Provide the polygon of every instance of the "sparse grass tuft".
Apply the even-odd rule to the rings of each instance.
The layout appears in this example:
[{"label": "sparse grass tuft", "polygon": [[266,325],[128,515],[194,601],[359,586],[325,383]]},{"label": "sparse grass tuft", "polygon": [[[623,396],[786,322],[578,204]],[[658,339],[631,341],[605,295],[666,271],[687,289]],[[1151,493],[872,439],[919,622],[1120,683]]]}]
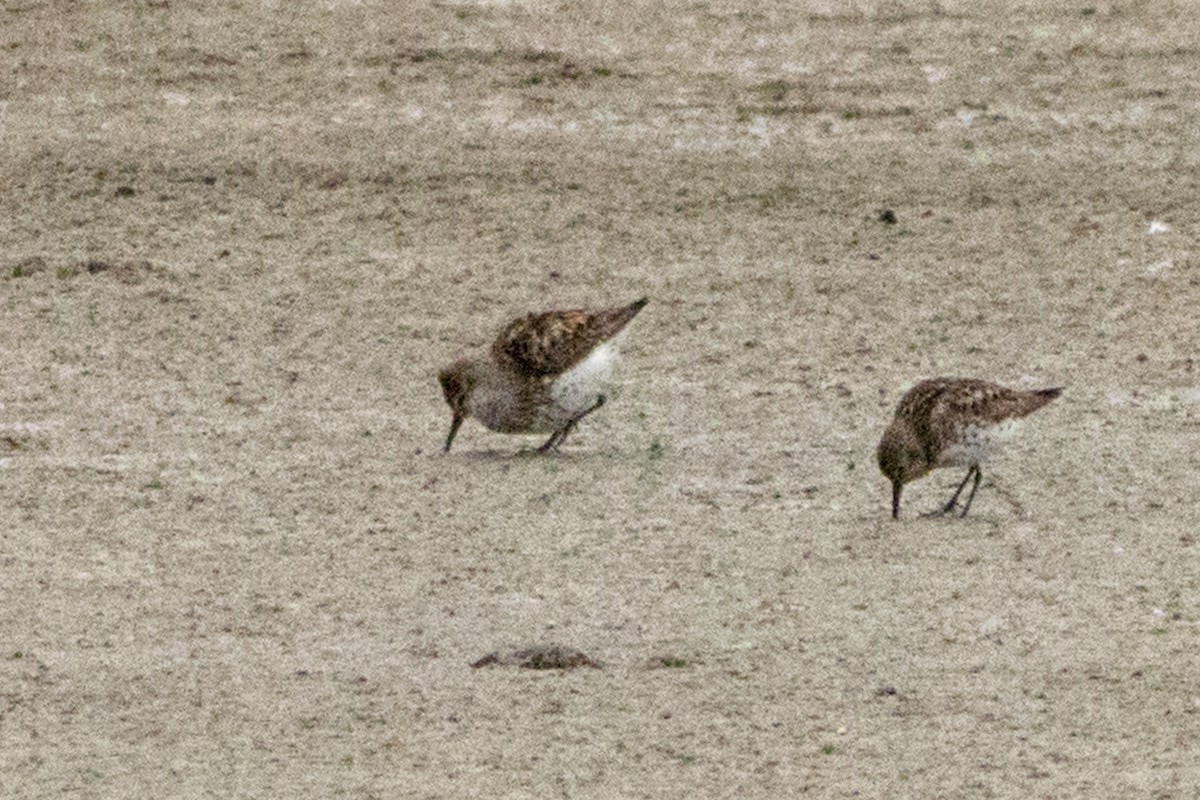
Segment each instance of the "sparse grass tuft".
[{"label": "sparse grass tuft", "polygon": [[38,255],[23,259],[11,267],[10,278],[19,278],[28,277],[42,271],[46,268],[46,260]]},{"label": "sparse grass tuft", "polygon": [[782,103],[786,98],[790,88],[788,82],[779,79],[759,83],[753,87],[756,93],[764,97],[768,102],[776,104]]}]

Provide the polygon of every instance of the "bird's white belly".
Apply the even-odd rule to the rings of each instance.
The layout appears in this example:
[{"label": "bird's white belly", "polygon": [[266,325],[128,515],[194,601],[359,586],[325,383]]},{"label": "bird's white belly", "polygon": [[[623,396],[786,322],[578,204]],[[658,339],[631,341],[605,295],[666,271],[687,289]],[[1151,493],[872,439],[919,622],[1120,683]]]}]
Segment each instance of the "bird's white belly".
[{"label": "bird's white belly", "polygon": [[550,413],[562,416],[564,422],[593,407],[609,385],[613,366],[617,357],[617,350],[611,340],[599,345],[582,361],[556,378],[549,389],[553,408]]},{"label": "bird's white belly", "polygon": [[599,345],[582,361],[552,380],[531,408],[521,406],[521,387],[503,383],[477,389],[472,397],[470,413],[490,429],[501,432],[518,433],[544,433],[557,431],[583,413],[595,407],[600,396],[607,390],[617,351],[610,340]]},{"label": "bird's white belly", "polygon": [[971,466],[983,462],[994,449],[1015,435],[1020,426],[1020,420],[1010,419],[993,426],[974,424],[964,425],[959,431],[955,441],[944,448],[938,458],[938,466]]}]

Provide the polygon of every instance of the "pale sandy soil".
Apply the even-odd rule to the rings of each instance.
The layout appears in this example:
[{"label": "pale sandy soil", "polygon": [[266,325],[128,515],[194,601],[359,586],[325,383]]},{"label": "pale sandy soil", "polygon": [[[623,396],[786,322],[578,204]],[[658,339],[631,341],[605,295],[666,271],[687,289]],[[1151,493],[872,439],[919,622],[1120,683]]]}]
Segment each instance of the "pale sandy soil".
[{"label": "pale sandy soil", "polygon": [[[1062,4],[978,2],[568,3],[519,2],[81,3],[17,0],[0,11],[0,758],[3,797],[633,797],[1194,798],[1200,795],[1200,576],[1197,196],[1200,191],[1200,28],[1187,3],[1094,1]],[[631,330],[613,398],[554,458],[513,455],[532,442],[465,426],[450,457],[437,452],[449,422],[433,373],[524,310],[626,301],[653,298]],[[904,387],[935,374],[976,375],[1019,386],[1067,386],[993,465],[968,520],[919,520],[961,476],[944,472],[909,489],[905,520],[893,524],[872,448]],[[564,672],[468,666],[480,657],[547,641],[583,650],[603,665]]]}]

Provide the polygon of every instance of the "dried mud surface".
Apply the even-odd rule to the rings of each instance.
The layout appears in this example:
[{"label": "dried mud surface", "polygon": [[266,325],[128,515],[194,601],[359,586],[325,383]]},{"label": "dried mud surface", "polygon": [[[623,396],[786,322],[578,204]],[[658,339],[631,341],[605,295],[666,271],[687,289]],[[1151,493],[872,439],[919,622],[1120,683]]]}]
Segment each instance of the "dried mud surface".
[{"label": "dried mud surface", "polygon": [[[1197,514],[1200,415],[1197,235],[1200,27],[1182,3],[799,2],[546,3],[542,2],[64,3],[27,0],[0,7],[0,337],[0,777],[7,797],[1195,797],[1200,793]],[[533,442],[465,426],[450,457],[438,452],[450,419],[432,375],[526,309],[624,302],[644,294],[653,300],[632,327],[612,400],[553,458],[518,453]],[[992,465],[967,520],[922,520],[961,476],[942,472],[907,491],[905,520],[893,524],[872,448],[905,386],[940,373],[1067,388]],[[580,669],[471,668],[490,653],[528,653],[554,644],[596,663]]]}]

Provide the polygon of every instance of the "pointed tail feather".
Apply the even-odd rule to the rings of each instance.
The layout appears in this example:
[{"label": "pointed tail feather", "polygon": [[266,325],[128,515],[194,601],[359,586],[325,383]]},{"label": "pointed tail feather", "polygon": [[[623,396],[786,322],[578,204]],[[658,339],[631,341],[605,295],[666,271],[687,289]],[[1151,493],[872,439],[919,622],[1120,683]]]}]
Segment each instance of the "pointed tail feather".
[{"label": "pointed tail feather", "polygon": [[607,339],[616,335],[633,319],[648,302],[648,298],[644,297],[626,306],[600,311],[597,315],[601,324],[602,338]]},{"label": "pointed tail feather", "polygon": [[1025,394],[1024,407],[1020,412],[1019,416],[1025,416],[1041,408],[1061,395],[1064,388],[1060,387],[1029,391]]},{"label": "pointed tail feather", "polygon": [[1047,389],[1037,390],[1033,394],[1041,401],[1035,406],[1039,408],[1059,397],[1063,391],[1063,387],[1056,387]]}]

